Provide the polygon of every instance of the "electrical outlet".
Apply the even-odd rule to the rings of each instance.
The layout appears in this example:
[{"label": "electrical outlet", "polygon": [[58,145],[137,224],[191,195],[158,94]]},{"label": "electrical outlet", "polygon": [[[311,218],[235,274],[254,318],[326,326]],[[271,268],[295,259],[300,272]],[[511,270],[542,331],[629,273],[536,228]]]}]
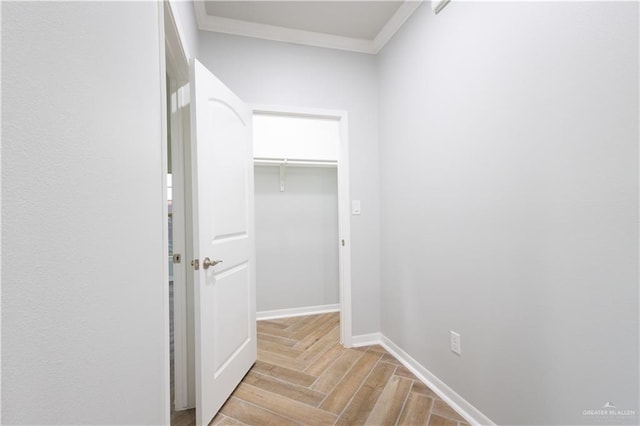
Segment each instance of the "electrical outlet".
[{"label": "electrical outlet", "polygon": [[450,343],[451,351],[461,356],[461,338],[460,334],[451,330],[450,333]]}]

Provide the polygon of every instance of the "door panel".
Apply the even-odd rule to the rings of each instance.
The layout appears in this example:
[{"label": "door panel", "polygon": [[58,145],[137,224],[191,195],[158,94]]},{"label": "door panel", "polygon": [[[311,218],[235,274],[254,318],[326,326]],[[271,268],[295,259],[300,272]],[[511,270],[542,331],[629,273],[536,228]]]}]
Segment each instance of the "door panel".
[{"label": "door panel", "polygon": [[[237,310],[227,315],[219,317],[219,321],[214,321],[214,335],[220,344],[214,345],[214,368],[217,376],[220,370],[232,357],[234,353],[250,342],[250,317],[244,312]],[[213,297],[214,303],[213,312],[226,312],[226,304],[239,305],[245,303],[249,296],[248,279],[248,268],[246,263],[238,267],[220,274],[216,278]]]},{"label": "door panel", "polygon": [[[201,265],[195,274],[196,417],[197,424],[207,425],[255,361],[257,353],[255,315],[255,287],[253,197],[253,168],[251,142],[251,114],[248,108],[223,84],[198,62],[194,61],[192,73],[192,115],[193,141],[192,160],[193,192],[194,252]],[[205,259],[223,261],[206,268]]]},{"label": "door panel", "polygon": [[[231,236],[246,235],[248,231],[246,208],[248,200],[248,174],[246,169],[247,159],[252,155],[246,141],[246,136],[243,132],[238,130],[249,126],[250,116],[243,119],[233,110],[233,106],[211,97],[207,103],[209,115],[206,123],[211,139],[208,166],[215,170],[216,182],[211,182],[211,202],[216,206],[221,206],[212,211],[211,222],[211,240],[219,240]],[[232,145],[235,149],[229,150]]]}]

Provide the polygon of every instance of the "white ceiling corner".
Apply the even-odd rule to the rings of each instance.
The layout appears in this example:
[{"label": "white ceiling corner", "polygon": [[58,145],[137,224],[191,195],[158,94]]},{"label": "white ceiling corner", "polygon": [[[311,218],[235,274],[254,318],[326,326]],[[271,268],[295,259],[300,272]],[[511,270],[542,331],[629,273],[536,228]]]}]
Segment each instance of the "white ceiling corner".
[{"label": "white ceiling corner", "polygon": [[[369,4],[377,7],[378,16],[372,19],[368,28],[363,28],[363,13],[353,13],[349,16],[341,15],[342,25],[350,25],[349,18],[353,27],[362,28],[362,32],[368,32],[369,37],[356,37],[341,35],[345,32],[327,25],[324,32],[313,31],[322,27],[322,22],[311,26],[308,18],[306,24],[303,19],[296,23],[297,29],[285,24],[279,25],[257,21],[256,17],[246,13],[246,6],[251,2],[237,2],[238,6],[245,6],[244,15],[241,9],[226,14],[234,17],[217,16],[209,14],[204,1],[195,1],[194,3],[199,29],[204,30],[298,44],[329,48],[371,54],[377,54],[419,6],[423,0],[396,0],[401,4],[397,8],[393,6],[384,10],[380,7],[382,2],[378,3],[374,1],[349,2],[359,7],[365,7]],[[291,13],[300,13],[300,8],[305,2],[286,2],[278,1],[272,3],[278,5],[279,12],[287,13],[286,7],[295,5],[298,10]],[[271,21],[264,19],[268,22],[280,22],[271,15]],[[264,8],[269,2],[263,2],[259,5]],[[321,5],[326,8],[332,3],[328,2]]]}]

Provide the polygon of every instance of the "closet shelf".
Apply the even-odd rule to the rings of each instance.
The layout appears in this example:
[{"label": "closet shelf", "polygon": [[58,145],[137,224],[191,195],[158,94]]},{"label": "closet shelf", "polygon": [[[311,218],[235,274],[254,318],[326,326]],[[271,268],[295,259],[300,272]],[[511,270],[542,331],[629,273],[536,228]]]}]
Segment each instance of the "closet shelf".
[{"label": "closet shelf", "polygon": [[254,160],[254,165],[267,166],[289,166],[312,167],[337,167],[337,161],[329,160],[320,160],[298,159],[272,158],[259,158],[255,157]]},{"label": "closet shelf", "polygon": [[254,165],[263,166],[278,166],[280,174],[280,191],[283,192],[285,191],[286,174],[285,170],[287,166],[308,167],[314,167],[337,168],[337,161],[327,160],[313,160],[295,159],[273,158],[255,158],[254,160]]}]

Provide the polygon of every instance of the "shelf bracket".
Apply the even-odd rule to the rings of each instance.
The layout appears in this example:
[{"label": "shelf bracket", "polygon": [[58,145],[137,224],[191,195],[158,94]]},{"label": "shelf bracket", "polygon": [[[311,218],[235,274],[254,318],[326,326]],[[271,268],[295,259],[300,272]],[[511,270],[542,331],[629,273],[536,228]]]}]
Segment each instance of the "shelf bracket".
[{"label": "shelf bracket", "polygon": [[284,192],[285,191],[285,187],[286,173],[285,168],[287,164],[287,159],[283,159],[285,160],[279,165],[280,173],[280,192]]}]

